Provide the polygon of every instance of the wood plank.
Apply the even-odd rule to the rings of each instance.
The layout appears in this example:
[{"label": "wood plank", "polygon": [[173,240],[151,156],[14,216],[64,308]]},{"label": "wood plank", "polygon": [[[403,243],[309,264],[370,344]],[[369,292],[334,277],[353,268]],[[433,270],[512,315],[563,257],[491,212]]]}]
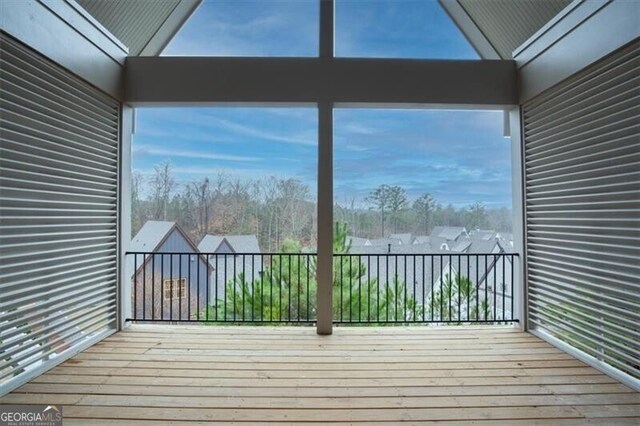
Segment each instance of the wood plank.
[{"label": "wood plank", "polygon": [[244,397],[261,397],[265,396],[306,398],[311,397],[383,397],[406,396],[493,396],[514,395],[582,395],[608,393],[636,393],[619,383],[599,384],[543,385],[496,385],[488,387],[482,385],[405,387],[343,387],[323,388],[301,387],[213,387],[207,388],[183,386],[114,385],[106,384],[52,384],[31,382],[17,389],[14,393],[86,394],[119,395],[179,396]]},{"label": "wood plank", "polygon": [[[119,395],[46,394],[36,395],[41,403],[67,405],[71,404],[97,406],[123,406],[132,407],[136,406],[174,408],[227,408],[250,409],[365,409],[374,407],[379,409],[420,408],[488,407],[537,406],[622,405],[639,404],[640,399],[636,393],[617,394],[577,395],[523,395],[519,396],[505,395],[499,398],[492,396],[469,396],[389,397],[382,398],[372,397],[322,397],[310,398],[282,397],[274,398],[266,396],[249,398],[241,398],[229,396],[224,397],[184,396],[155,396],[141,395],[134,397]],[[2,402],[10,404],[37,403],[32,399],[34,395],[22,394],[12,394]]]},{"label": "wood plank", "polygon": [[55,368],[48,373],[52,375],[81,375],[104,376],[167,377],[224,378],[283,379],[348,379],[371,378],[389,379],[402,378],[436,378],[459,377],[494,377],[545,376],[594,375],[592,367],[556,368],[545,368],[529,369],[525,368],[501,369],[463,369],[453,370],[448,368],[419,370],[374,370],[338,371],[326,370],[316,371],[300,370],[296,371],[278,370],[223,370],[189,369],[140,368],[134,367],[122,368],[82,367],[66,366],[62,365]]},{"label": "wood plank", "polygon": [[[314,356],[298,357],[292,356],[270,357],[264,357],[254,354],[249,356],[232,358],[221,356],[209,356],[205,358],[201,356],[181,355],[136,354],[104,353],[83,351],[74,358],[80,360],[92,359],[96,360],[123,360],[177,362],[228,362],[261,363],[310,363],[314,364],[331,363],[392,363],[439,362],[443,361],[443,356],[415,356],[393,357],[386,356],[368,357],[336,356]],[[475,353],[455,356],[451,355],[446,357],[447,361],[464,362],[508,361],[549,360],[565,360],[574,358],[563,352],[558,351],[557,353],[541,354],[526,354],[489,355]]]},{"label": "wood plank", "polygon": [[564,376],[472,377],[424,378],[353,378],[343,379],[321,378],[312,379],[244,378],[214,378],[192,377],[163,377],[117,376],[67,375],[47,374],[34,379],[33,383],[58,383],[95,384],[114,384],[129,385],[133,384],[163,386],[184,386],[207,387],[217,386],[232,387],[346,387],[397,386],[454,386],[477,385],[489,386],[511,384],[515,385],[534,384],[566,384],[589,383],[614,383],[615,381],[607,376],[600,374],[577,376],[572,375]]},{"label": "wood plank", "polygon": [[442,327],[408,326],[378,327],[337,327],[333,336],[316,336],[314,328],[283,326],[250,327],[187,325],[136,325],[114,335],[0,399],[0,404],[26,403],[63,404],[66,424],[191,424],[254,424],[289,425],[321,422],[325,424],[506,424],[640,424],[640,394],[608,377],[535,337],[510,326]]},{"label": "wood plank", "polygon": [[[409,426],[413,425],[428,426],[454,425],[459,426],[495,425],[502,426],[536,425],[563,426],[603,425],[614,426],[638,425],[637,419],[631,418],[606,418],[594,419],[582,418],[580,419],[537,419],[533,421],[529,419],[521,420],[517,419],[501,420],[478,420],[462,421],[458,420],[407,422],[403,421],[393,422],[379,422],[387,426]],[[74,419],[65,419],[65,425],[85,425],[89,423],[93,426],[110,426],[114,425],[127,426],[166,426],[167,422],[151,420],[134,420],[130,419],[124,420],[110,419],[76,418]],[[171,421],[172,426],[211,426],[219,425],[264,426],[265,422],[218,422],[214,420],[205,422],[193,421]],[[327,421],[322,423],[323,426],[351,426],[355,424],[369,425],[377,422],[337,422]],[[268,423],[269,426],[289,426],[303,424],[319,424],[315,422],[306,423],[278,421]]]},{"label": "wood plank", "polygon": [[170,421],[177,420],[214,420],[219,422],[248,421],[259,422],[281,421],[285,419],[292,422],[345,421],[374,422],[389,421],[414,421],[500,419],[575,418],[584,417],[572,406],[506,407],[497,407],[483,408],[468,407],[463,410],[459,408],[384,409],[293,409],[265,410],[243,409],[168,408],[129,407],[117,406],[104,407],[100,406],[67,406],[64,411],[65,418],[81,417],[100,418],[145,419]]},{"label": "wood plank", "polygon": [[584,363],[575,359],[547,360],[519,361],[495,361],[473,362],[468,361],[444,362],[383,363],[289,363],[276,361],[267,363],[227,362],[180,362],[148,361],[116,361],[73,358],[63,363],[59,367],[71,367],[69,366],[96,368],[126,367],[131,368],[161,368],[166,370],[177,369],[222,370],[250,370],[261,371],[265,370],[310,371],[340,371],[344,370],[353,371],[383,371],[408,370],[412,371],[423,370],[456,369],[464,370],[471,369],[553,368],[558,367],[586,367]]}]

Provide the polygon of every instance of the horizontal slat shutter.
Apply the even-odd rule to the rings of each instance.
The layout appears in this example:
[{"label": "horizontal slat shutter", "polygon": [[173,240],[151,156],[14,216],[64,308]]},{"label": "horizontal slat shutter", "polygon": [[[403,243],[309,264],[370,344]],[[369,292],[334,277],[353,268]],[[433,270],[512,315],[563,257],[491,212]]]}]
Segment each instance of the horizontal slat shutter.
[{"label": "horizontal slat shutter", "polygon": [[0,34],[0,243],[0,385],[5,392],[34,371],[41,371],[73,353],[74,349],[98,339],[115,328],[116,312],[118,140],[119,136],[119,103],[3,33]]},{"label": "horizontal slat shutter", "polygon": [[640,378],[640,42],[636,41],[572,77],[523,106],[525,155],[526,219],[529,321],[533,329],[538,328],[635,378]]}]

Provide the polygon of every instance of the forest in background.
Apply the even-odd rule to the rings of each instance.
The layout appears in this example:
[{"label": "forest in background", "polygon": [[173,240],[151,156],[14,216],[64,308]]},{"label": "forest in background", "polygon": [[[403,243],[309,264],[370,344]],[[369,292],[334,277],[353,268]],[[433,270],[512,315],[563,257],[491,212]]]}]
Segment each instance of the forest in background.
[{"label": "forest in background", "polygon": [[[214,176],[183,183],[177,183],[171,162],[155,165],[153,174],[147,177],[135,171],[132,176],[132,232],[134,236],[147,220],[176,221],[196,244],[207,234],[222,235],[252,234],[257,236],[262,252],[277,252],[286,238],[298,241],[302,247],[315,247],[316,223],[315,190],[298,179],[272,176],[257,180],[247,180],[221,172]],[[411,198],[401,186],[382,185],[373,189],[365,199],[353,198],[345,203],[336,203],[334,207],[334,221],[349,223],[349,235],[367,238],[380,238],[393,233],[411,233],[415,235],[429,235],[434,226],[463,226],[470,230],[482,228],[511,233],[512,221],[511,210],[506,208],[489,209],[480,201],[461,208],[443,204],[426,192],[418,198]]]}]

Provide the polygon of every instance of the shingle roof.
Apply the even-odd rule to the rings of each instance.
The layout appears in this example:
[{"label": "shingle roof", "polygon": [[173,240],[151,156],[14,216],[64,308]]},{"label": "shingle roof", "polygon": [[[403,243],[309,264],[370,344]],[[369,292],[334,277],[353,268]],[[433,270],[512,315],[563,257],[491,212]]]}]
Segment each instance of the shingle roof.
[{"label": "shingle roof", "polygon": [[351,246],[353,246],[371,245],[370,239],[360,237],[347,236],[346,239],[347,244],[351,243]]},{"label": "shingle roof", "polygon": [[413,239],[413,244],[425,244],[430,243],[430,237],[428,236],[415,236],[414,241]]},{"label": "shingle roof", "polygon": [[395,239],[400,240],[402,244],[411,244],[412,234],[410,233],[398,233],[396,234],[392,234],[388,237],[391,239]]},{"label": "shingle roof", "polygon": [[495,230],[477,230],[470,233],[470,237],[475,240],[490,240],[495,239],[497,235]]},{"label": "shingle roof", "polygon": [[430,236],[432,238],[436,237],[443,238],[450,241],[456,240],[462,235],[467,233],[466,229],[463,227],[435,226],[437,227],[434,227]]},{"label": "shingle roof", "polygon": [[176,224],[171,221],[147,221],[132,240],[130,245],[131,251],[148,252],[154,251]]},{"label": "shingle roof", "polygon": [[215,253],[225,240],[234,253],[261,253],[256,235],[225,235],[221,236],[215,235],[205,235],[197,247],[202,253]]}]

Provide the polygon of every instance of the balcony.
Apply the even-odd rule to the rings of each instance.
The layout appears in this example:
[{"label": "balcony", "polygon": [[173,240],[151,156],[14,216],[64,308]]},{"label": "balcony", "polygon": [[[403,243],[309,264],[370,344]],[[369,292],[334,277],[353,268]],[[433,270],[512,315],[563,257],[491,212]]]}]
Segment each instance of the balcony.
[{"label": "balcony", "polygon": [[[640,1],[556,1],[555,7],[533,7],[525,1],[439,0],[446,14],[478,53],[479,60],[355,57],[336,57],[335,0],[319,0],[317,57],[200,57],[159,55],[201,0],[139,1],[40,0],[3,2],[0,27],[0,416],[14,409],[10,404],[62,405],[67,424],[329,423],[338,424],[638,424],[640,417],[640,100]],[[133,251],[132,242],[132,145],[136,108],[148,106],[241,105],[312,107],[317,146],[315,208],[311,253],[239,254]],[[511,153],[514,253],[359,253],[334,250],[336,111],[345,108],[435,108],[503,111],[499,140],[505,135]],[[480,149],[472,134],[455,155],[474,161],[472,151]],[[478,176],[470,174],[455,185],[472,185]],[[392,150],[405,149],[384,138]],[[438,149],[452,149],[438,139]],[[431,31],[427,21],[417,26]]]},{"label": "balcony", "polygon": [[298,424],[320,422],[335,424],[369,424],[373,422],[421,424],[453,421],[457,424],[636,424],[640,413],[640,398],[637,393],[543,341],[512,326],[402,327],[337,327],[332,336],[318,336],[313,328],[282,326],[210,326],[153,324],[132,326],[102,341],[0,399],[0,404],[39,403],[64,405],[65,424],[166,424],[176,422],[211,422],[215,424],[256,423]]}]

